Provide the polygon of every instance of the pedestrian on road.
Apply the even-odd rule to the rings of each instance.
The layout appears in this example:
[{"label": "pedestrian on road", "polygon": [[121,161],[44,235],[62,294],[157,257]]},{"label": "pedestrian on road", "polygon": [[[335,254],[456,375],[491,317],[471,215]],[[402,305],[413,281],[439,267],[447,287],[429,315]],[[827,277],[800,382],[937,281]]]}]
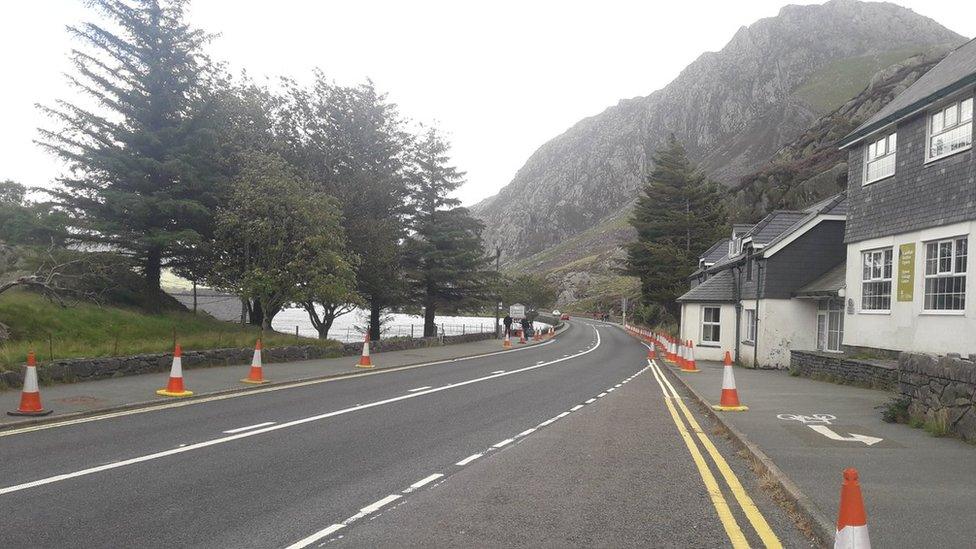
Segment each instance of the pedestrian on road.
[{"label": "pedestrian on road", "polygon": [[522,330],[525,338],[531,337],[530,328],[531,330],[531,324],[527,318],[523,318],[521,321]]},{"label": "pedestrian on road", "polygon": [[505,336],[511,336],[511,327],[513,320],[511,316],[507,314],[504,318],[503,322],[505,329]]}]

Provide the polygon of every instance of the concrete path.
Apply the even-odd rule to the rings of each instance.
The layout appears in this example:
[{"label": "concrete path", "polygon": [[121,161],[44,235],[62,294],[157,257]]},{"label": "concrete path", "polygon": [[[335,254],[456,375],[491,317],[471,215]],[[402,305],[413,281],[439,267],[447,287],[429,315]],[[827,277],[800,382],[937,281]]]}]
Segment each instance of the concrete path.
[{"label": "concrete path", "polygon": [[[184,369],[185,386],[197,396],[237,390],[254,390],[272,384],[346,375],[363,374],[373,371],[431,362],[447,361],[505,351],[500,340],[487,340],[476,342],[372,354],[373,369],[357,368],[358,357],[345,357],[265,364],[263,368],[264,376],[271,383],[260,386],[245,384],[239,380],[247,377],[249,365]],[[41,387],[42,405],[54,411],[51,417],[108,410],[123,406],[156,401],[171,401],[175,399],[156,395],[155,390],[166,387],[169,371],[68,384],[57,384]],[[34,418],[5,416],[5,411],[18,408],[20,389],[0,390],[0,428],[32,422]],[[513,342],[513,353],[521,348],[539,345],[539,342],[529,342],[524,345]]]},{"label": "concrete path", "polygon": [[[811,499],[829,523],[836,519],[843,470],[849,466],[859,469],[872,543],[875,547],[900,548],[939,547],[943,549],[972,547],[976,534],[974,503],[976,499],[976,447],[956,439],[934,437],[923,430],[881,421],[881,409],[895,394],[789,376],[787,372],[735,368],[734,373],[741,402],[750,407],[747,412],[720,412],[722,418],[760,448]],[[710,403],[718,402],[722,381],[722,364],[698,361],[699,373],[681,373],[669,366],[672,372]]]}]

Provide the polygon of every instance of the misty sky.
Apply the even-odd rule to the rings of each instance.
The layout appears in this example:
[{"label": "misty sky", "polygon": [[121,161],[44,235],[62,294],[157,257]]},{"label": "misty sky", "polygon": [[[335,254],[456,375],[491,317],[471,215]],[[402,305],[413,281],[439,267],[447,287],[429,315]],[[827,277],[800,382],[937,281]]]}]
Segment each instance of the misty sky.
[{"label": "misty sky", "polygon": [[[469,180],[457,195],[468,205],[491,195],[510,181],[517,170],[542,143],[561,133],[582,118],[599,113],[622,98],[645,95],[664,86],[701,53],[721,49],[739,27],[776,14],[783,0],[670,2],[644,1],[450,1],[194,0],[191,23],[208,31],[222,33],[208,48],[214,59],[226,61],[235,72],[245,68],[254,77],[292,76],[305,81],[315,66],[342,84],[353,84],[369,77],[398,104],[403,114],[422,123],[436,123],[453,140],[453,159]],[[61,74],[68,69],[67,54],[72,44],[63,27],[93,17],[81,0],[36,0],[28,2],[4,2],[0,10],[0,121],[0,180],[11,179],[30,186],[50,186],[63,166],[32,143],[38,126],[46,124],[33,105],[73,97]],[[967,37],[976,36],[976,3],[971,0],[899,0],[904,5]]]}]

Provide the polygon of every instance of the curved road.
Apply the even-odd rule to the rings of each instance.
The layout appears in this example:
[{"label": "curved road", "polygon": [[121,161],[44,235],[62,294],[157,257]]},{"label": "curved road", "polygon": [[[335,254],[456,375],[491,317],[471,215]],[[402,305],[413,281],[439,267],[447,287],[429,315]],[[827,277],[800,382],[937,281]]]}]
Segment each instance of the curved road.
[{"label": "curved road", "polygon": [[[646,349],[616,326],[575,320],[564,334],[549,343],[505,354],[363,376],[20,433],[0,435],[0,506],[4,515],[0,547],[299,547],[338,544],[353,546],[589,545],[774,546],[784,539],[801,540],[779,510],[763,494],[756,499],[761,510],[744,506],[727,474],[746,485],[740,492],[759,492],[740,462],[723,471],[702,438],[707,426],[696,433],[661,367],[646,360]],[[587,506],[577,500],[589,494],[606,501],[603,510],[619,505],[645,518],[622,525],[602,516],[582,522],[596,537],[562,537],[572,527],[557,519],[521,525],[531,536],[497,510],[542,514]],[[690,531],[677,529],[682,516],[694,518]],[[481,522],[476,534],[462,534],[469,521]],[[723,441],[715,441],[717,454],[733,455]],[[756,526],[756,515],[767,518],[768,532]],[[513,497],[487,501],[486,496],[506,493]],[[531,470],[511,466],[512,462],[533,464]]]}]

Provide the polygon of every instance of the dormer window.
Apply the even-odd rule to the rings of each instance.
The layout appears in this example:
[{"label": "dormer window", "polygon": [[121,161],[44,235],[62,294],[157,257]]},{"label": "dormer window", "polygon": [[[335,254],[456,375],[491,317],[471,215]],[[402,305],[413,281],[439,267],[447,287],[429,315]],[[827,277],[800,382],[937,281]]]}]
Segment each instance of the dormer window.
[{"label": "dormer window", "polygon": [[929,121],[929,138],[927,150],[927,160],[933,160],[945,157],[968,149],[972,146],[973,134],[973,98],[969,97],[952,103],[931,114]]},{"label": "dormer window", "polygon": [[869,184],[894,175],[896,164],[896,150],[897,132],[892,132],[868,144],[866,154],[866,163],[864,185]]},{"label": "dormer window", "polygon": [[736,237],[729,241],[729,257],[734,257],[740,254],[742,250],[742,241],[741,237]]}]

